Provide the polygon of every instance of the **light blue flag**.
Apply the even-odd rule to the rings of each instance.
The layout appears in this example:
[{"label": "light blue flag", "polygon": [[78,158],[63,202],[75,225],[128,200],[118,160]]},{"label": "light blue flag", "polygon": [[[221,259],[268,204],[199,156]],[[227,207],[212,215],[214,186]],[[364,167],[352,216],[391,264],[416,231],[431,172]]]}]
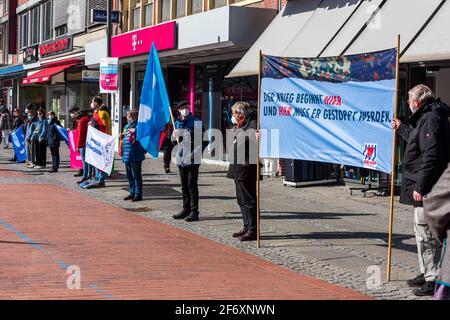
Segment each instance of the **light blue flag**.
[{"label": "light blue flag", "polygon": [[166,125],[170,120],[170,105],[168,96],[157,51],[153,42],[147,65],[142,89],[138,121],[136,132],[136,138],[142,146],[154,159],[158,158],[160,135]]},{"label": "light blue flag", "polygon": [[64,128],[58,125],[56,125],[57,130],[62,139],[64,140],[67,145],[68,146],[69,146],[69,142],[68,133],[67,129]]},{"label": "light blue flag", "polygon": [[25,141],[25,138],[22,125],[19,128],[12,132],[11,131],[11,136],[15,153],[17,162],[24,162],[27,158],[27,153]]}]

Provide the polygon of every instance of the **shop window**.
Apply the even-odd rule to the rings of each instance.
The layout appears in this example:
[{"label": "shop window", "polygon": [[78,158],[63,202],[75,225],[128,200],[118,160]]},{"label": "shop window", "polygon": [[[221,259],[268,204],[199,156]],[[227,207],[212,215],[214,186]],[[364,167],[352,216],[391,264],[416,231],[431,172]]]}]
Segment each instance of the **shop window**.
[{"label": "shop window", "polygon": [[30,35],[30,45],[33,45],[39,43],[40,28],[40,18],[39,11],[40,13],[39,7],[36,7],[30,10],[30,24],[29,22],[30,31],[29,29]]},{"label": "shop window", "polygon": [[153,4],[153,0],[148,0],[147,4],[145,6],[145,26],[148,26],[153,25],[153,10],[154,6]]},{"label": "shop window", "polygon": [[188,0],[190,1],[191,11],[190,13],[193,14],[199,13],[203,11],[203,0]]},{"label": "shop window", "polygon": [[28,13],[26,13],[19,16],[19,45],[21,49],[27,47],[28,45]]},{"label": "shop window", "polygon": [[184,0],[174,0],[172,1],[176,2],[176,18],[178,18],[182,17],[186,15],[186,1]]},{"label": "shop window", "polygon": [[53,20],[52,3],[53,2],[49,1],[42,5],[43,26],[42,35],[42,41],[50,40],[53,36]]},{"label": "shop window", "polygon": [[171,20],[171,13],[170,0],[161,0],[160,2],[161,6],[160,13],[161,22],[163,22]]},{"label": "shop window", "polygon": [[67,34],[67,25],[65,24],[56,28],[55,29],[55,33],[56,37],[65,36],[63,35]]},{"label": "shop window", "polygon": [[3,24],[0,24],[0,51],[4,50],[3,49],[3,42],[4,41],[3,34]]}]

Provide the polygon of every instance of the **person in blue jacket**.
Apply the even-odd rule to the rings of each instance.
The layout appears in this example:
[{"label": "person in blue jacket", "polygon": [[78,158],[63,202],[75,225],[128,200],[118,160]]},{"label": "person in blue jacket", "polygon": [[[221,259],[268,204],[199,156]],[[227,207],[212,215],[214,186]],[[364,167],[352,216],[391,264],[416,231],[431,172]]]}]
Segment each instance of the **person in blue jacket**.
[{"label": "person in blue jacket", "polygon": [[129,195],[123,199],[126,200],[132,200],[132,202],[142,201],[143,182],[141,170],[143,161],[145,158],[145,151],[141,145],[136,139],[136,130],[138,115],[137,111],[132,110],[128,112],[127,117],[128,124],[124,128],[121,138],[122,138],[121,155],[124,163],[129,184]]},{"label": "person in blue jacket", "polygon": [[36,163],[37,165],[33,168],[40,169],[45,168],[46,166],[47,141],[48,137],[48,122],[45,116],[45,110],[41,108],[38,111],[38,119],[35,125],[35,128],[32,137],[33,144],[36,151]]},{"label": "person in blue jacket", "polygon": [[25,165],[29,168],[33,168],[36,164],[36,157],[34,145],[32,139],[32,138],[37,120],[36,116],[35,111],[30,108],[28,112],[27,113],[27,120],[25,124],[25,137],[27,148],[27,165]]},{"label": "person in blue jacket", "polygon": [[201,162],[201,157],[203,150],[202,138],[198,139],[200,144],[194,138],[194,133],[197,129],[199,134],[203,137],[203,130],[201,121],[190,113],[190,105],[187,100],[178,104],[177,108],[180,114],[179,118],[175,122],[175,129],[172,135],[174,139],[178,139],[179,144],[176,154],[176,163],[179,170],[182,188],[183,202],[183,209],[180,213],[173,215],[173,219],[184,219],[188,222],[199,221],[199,198],[198,181],[199,169]]}]

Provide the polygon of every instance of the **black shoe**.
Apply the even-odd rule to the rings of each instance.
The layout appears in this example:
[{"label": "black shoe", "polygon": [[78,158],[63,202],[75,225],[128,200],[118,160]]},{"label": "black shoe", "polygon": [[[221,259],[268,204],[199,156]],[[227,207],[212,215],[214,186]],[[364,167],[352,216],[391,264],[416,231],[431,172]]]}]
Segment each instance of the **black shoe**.
[{"label": "black shoe", "polygon": [[240,241],[253,241],[257,240],[257,233],[254,231],[248,231],[248,232],[240,237],[239,238]]},{"label": "black shoe", "polygon": [[54,168],[52,168],[48,171],[51,173],[59,172],[58,171],[58,169]]},{"label": "black shoe", "polygon": [[241,231],[234,233],[232,235],[233,238],[237,238],[242,236],[246,234],[247,232],[247,230],[246,229],[242,229]]},{"label": "black shoe", "polygon": [[188,215],[185,219],[186,222],[191,222],[198,221],[199,219],[199,214],[197,213],[192,213]]},{"label": "black shoe", "polygon": [[122,200],[126,201],[134,199],[134,196],[133,195],[129,195]]},{"label": "black shoe", "polygon": [[74,177],[80,177],[84,174],[83,173],[82,171],[78,171],[78,172],[74,174]]},{"label": "black shoe", "polygon": [[413,294],[417,296],[432,296],[434,295],[435,287],[436,285],[434,281],[426,281],[425,284],[418,289],[413,290]]},{"label": "black shoe", "polygon": [[407,280],[407,285],[410,287],[419,287],[423,286],[426,282],[424,276],[424,274],[421,274],[410,280]]},{"label": "black shoe", "polygon": [[132,200],[132,202],[138,202],[143,200],[144,199],[140,196],[138,197],[134,197]]},{"label": "black shoe", "polygon": [[15,162],[17,160],[13,158],[12,159],[8,159],[8,161],[13,162]]},{"label": "black shoe", "polygon": [[183,211],[179,212],[179,213],[172,216],[174,219],[178,219],[177,220],[186,218],[189,214],[189,213],[184,212],[186,211]]},{"label": "black shoe", "polygon": [[100,182],[95,186],[98,188],[104,188],[106,186],[105,183],[106,182]]},{"label": "black shoe", "polygon": [[170,169],[171,168],[165,168],[165,173],[168,174],[171,172]]}]

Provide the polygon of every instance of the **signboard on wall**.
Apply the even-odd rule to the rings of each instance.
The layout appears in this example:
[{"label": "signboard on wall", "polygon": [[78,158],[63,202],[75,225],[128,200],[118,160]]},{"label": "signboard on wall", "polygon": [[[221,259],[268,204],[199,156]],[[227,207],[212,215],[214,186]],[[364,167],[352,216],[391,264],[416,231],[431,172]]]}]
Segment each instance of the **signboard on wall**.
[{"label": "signboard on wall", "polygon": [[100,61],[100,93],[117,93],[119,88],[118,87],[118,58],[101,58]]},{"label": "signboard on wall", "polygon": [[23,54],[23,62],[24,64],[36,62],[38,61],[38,47],[36,44],[35,46],[31,46],[24,49]]},{"label": "signboard on wall", "polygon": [[98,82],[100,78],[100,71],[96,70],[82,70],[82,81],[85,82]]},{"label": "signboard on wall", "polygon": [[[91,23],[107,23],[107,10],[92,9],[91,12]],[[119,23],[120,19],[120,11],[112,11],[111,18],[112,23]]]},{"label": "signboard on wall", "polygon": [[39,53],[42,58],[55,55],[66,52],[72,51],[73,45],[73,36],[70,35],[59,39],[44,43],[39,46]]}]

